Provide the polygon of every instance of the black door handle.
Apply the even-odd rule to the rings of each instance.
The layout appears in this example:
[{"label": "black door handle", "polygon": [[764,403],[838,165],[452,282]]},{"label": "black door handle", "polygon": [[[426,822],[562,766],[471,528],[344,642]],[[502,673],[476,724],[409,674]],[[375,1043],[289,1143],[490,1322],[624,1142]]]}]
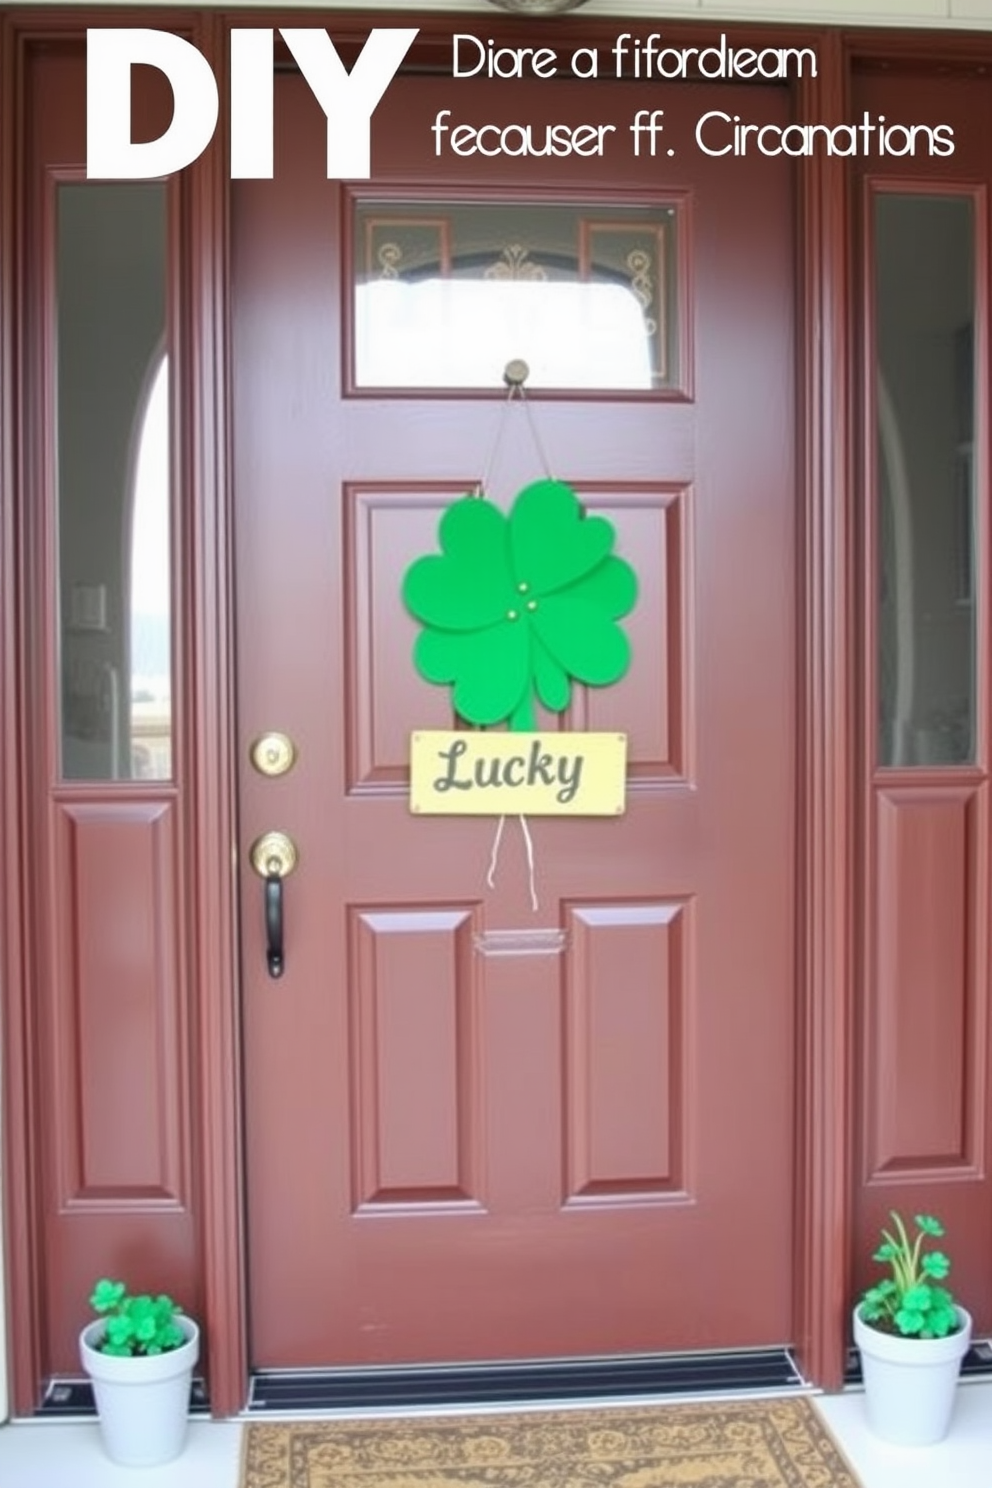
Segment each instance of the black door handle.
[{"label": "black door handle", "polygon": [[285,964],[284,957],[283,887],[281,874],[271,873],[266,877],[264,887],[267,967],[270,977],[277,978],[282,976]]},{"label": "black door handle", "polygon": [[283,880],[294,869],[297,859],[297,851],[291,839],[281,832],[271,832],[256,840],[251,849],[252,865],[263,880],[266,957],[269,976],[274,979],[281,977],[285,968]]}]

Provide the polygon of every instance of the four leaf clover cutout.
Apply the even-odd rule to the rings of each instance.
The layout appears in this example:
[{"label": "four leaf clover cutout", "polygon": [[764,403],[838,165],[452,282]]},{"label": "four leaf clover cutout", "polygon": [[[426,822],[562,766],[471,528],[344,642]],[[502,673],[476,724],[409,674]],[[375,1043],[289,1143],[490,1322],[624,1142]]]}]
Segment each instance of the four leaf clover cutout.
[{"label": "four leaf clover cutout", "polygon": [[414,646],[414,666],[431,683],[451,686],[454,709],[466,721],[482,727],[507,722],[510,730],[536,730],[535,701],[558,713],[570,702],[572,681],[601,687],[618,681],[630,666],[630,642],[618,621],[632,610],[637,598],[637,579],[629,563],[613,554],[615,530],[607,518],[587,515],[573,489],[563,482],[547,479],[525,486],[507,514],[488,500],[470,494],[448,507],[439,524],[440,553],[420,557],[406,570],[402,594],[407,608],[423,627]]}]

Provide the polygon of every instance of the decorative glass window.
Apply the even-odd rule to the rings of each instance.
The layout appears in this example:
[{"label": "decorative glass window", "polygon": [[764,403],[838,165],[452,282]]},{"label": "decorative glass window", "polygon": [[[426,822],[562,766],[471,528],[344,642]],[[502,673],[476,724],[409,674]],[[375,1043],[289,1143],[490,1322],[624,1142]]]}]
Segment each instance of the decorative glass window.
[{"label": "decorative glass window", "polygon": [[520,357],[529,364],[528,388],[678,392],[682,380],[677,292],[679,207],[673,203],[637,208],[515,203],[361,201],[355,204],[354,384],[358,388],[500,389],[506,362]]}]

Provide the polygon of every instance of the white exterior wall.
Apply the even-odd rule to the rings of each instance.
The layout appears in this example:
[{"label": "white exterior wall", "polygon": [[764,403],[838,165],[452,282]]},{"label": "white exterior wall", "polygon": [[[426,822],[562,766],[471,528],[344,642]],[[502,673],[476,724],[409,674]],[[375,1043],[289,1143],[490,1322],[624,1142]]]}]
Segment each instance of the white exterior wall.
[{"label": "white exterior wall", "polygon": [[[7,1339],[5,1309],[5,1299],[6,1293],[3,1269],[3,1248],[0,1244],[0,1423],[6,1420],[9,1413],[6,1366]],[[2,1186],[0,1186],[0,1237],[2,1234]]]}]

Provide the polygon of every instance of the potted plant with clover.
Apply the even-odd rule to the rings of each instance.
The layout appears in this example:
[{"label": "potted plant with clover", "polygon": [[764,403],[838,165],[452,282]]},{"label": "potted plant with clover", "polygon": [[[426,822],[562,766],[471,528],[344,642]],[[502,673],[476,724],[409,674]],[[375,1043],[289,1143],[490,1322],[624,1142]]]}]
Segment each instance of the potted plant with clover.
[{"label": "potted plant with clover", "polygon": [[100,1279],[89,1300],[98,1317],[84,1328],[79,1341],[82,1365],[92,1381],[104,1447],[111,1460],[125,1466],[156,1466],[179,1457],[185,1443],[193,1369],[199,1354],[199,1328],[168,1295],[132,1294],[121,1280]]},{"label": "potted plant with clover", "polygon": [[872,1430],[885,1440],[902,1445],[928,1445],[943,1439],[949,1428],[961,1362],[970,1344],[972,1319],[945,1284],[951,1265],[945,1251],[933,1244],[945,1235],[941,1222],[931,1215],[915,1215],[912,1230],[895,1210],[872,1259],[888,1268],[888,1274],[865,1291],[854,1310],[854,1336],[861,1355],[868,1419]]}]

